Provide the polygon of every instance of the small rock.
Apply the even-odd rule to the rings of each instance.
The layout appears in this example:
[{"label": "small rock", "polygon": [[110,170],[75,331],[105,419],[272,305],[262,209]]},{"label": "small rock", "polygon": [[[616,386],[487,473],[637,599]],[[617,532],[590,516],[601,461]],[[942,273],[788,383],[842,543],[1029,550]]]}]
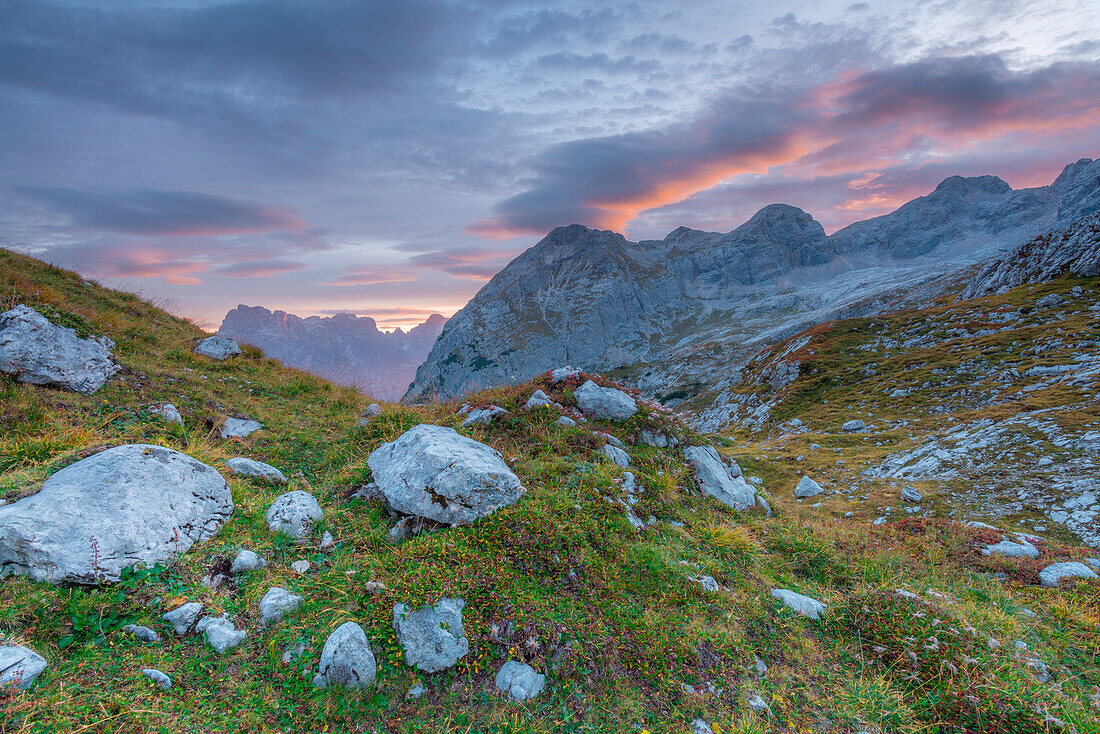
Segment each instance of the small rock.
[{"label": "small rock", "polygon": [[610,444],[602,446],[600,453],[614,463],[625,468],[630,466],[630,455],[624,450]]},{"label": "small rock", "polygon": [[302,641],[298,641],[285,649],[281,657],[281,660],[285,665],[301,658],[304,654],[307,648],[306,644]]},{"label": "small rock", "polygon": [[815,620],[820,619],[820,613],[824,612],[826,608],[825,604],[817,600],[786,589],[772,589],[771,596],[779,600],[789,608],[803,615]]},{"label": "small rock", "polygon": [[42,656],[29,648],[19,645],[9,643],[0,645],[0,689],[13,688],[24,690],[29,689],[36,679],[47,667],[47,662]]},{"label": "small rock", "polygon": [[461,425],[463,427],[468,427],[476,425],[489,425],[499,416],[506,415],[508,411],[496,405],[493,405],[485,409],[472,409],[467,414]]},{"label": "small rock", "polygon": [[151,643],[155,643],[160,641],[160,637],[157,632],[148,627],[132,624],[126,624],[121,629],[136,638]]},{"label": "small rock", "polygon": [[1099,578],[1097,573],[1081,562],[1065,562],[1063,563],[1056,563],[1046,567],[1039,574],[1040,582],[1044,587],[1057,588],[1063,579],[1075,577],[1089,579]]},{"label": "small rock", "polygon": [[465,604],[464,600],[444,597],[434,606],[424,606],[414,611],[402,603],[395,604],[393,611],[393,626],[404,651],[405,662],[424,672],[433,673],[449,668],[469,652],[469,645],[463,631],[461,611]]},{"label": "small rock", "polygon": [[284,494],[277,498],[267,511],[266,516],[269,529],[273,532],[282,532],[294,539],[302,540],[311,534],[314,523],[322,519],[324,513],[314,497],[302,490],[296,490]]},{"label": "small rock", "polygon": [[565,427],[574,427],[578,424],[573,419],[563,415],[558,418],[555,422],[558,425]]},{"label": "small rock", "polygon": [[746,697],[746,701],[749,707],[754,713],[761,714],[771,714],[770,706],[764,701],[762,697],[757,694],[754,694]]},{"label": "small rock", "polygon": [[705,720],[696,717],[691,723],[691,734],[714,734],[713,730]]},{"label": "small rock", "polygon": [[362,412],[361,417],[358,423],[359,427],[364,427],[382,414],[382,409],[380,405],[376,403],[372,403]]},{"label": "small rock", "polygon": [[203,605],[198,602],[188,602],[164,614],[161,618],[172,626],[174,631],[177,636],[181,636],[185,635],[192,630],[203,611]]},{"label": "small rock", "polygon": [[359,625],[349,621],[337,628],[327,639],[322,651],[317,673],[313,680],[314,687],[323,688],[332,685],[339,685],[351,688],[363,688],[371,686],[375,682],[377,668],[376,661],[365,633]]},{"label": "small rock", "polygon": [[599,387],[595,382],[588,380],[574,392],[574,396],[581,411],[598,419],[626,420],[634,415],[637,411],[637,404],[634,398],[619,389]]},{"label": "small rock", "polygon": [[259,602],[261,623],[266,625],[274,623],[283,619],[285,615],[298,609],[303,599],[299,596],[279,587],[271,587]]},{"label": "small rock", "polygon": [[769,669],[766,663],[758,656],[754,655],[754,667],[756,672],[758,676],[762,677],[766,675]]},{"label": "small rock", "polygon": [[866,428],[866,423],[861,420],[855,419],[845,422],[842,426],[842,430],[845,432],[853,432],[860,431]]},{"label": "small rock", "polygon": [[172,685],[172,681],[170,677],[164,673],[156,669],[150,668],[142,669],[142,673],[151,679],[156,685],[165,690],[170,689]]},{"label": "small rock", "polygon": [[741,511],[752,509],[757,503],[757,494],[755,488],[747,483],[742,476],[734,476],[733,471],[726,464],[713,446],[692,446],[683,449],[683,456],[692,467],[695,481],[700,490],[732,508]]},{"label": "small rock", "polygon": [[901,499],[907,502],[918,503],[923,500],[923,496],[913,487],[907,486],[901,490]]},{"label": "small rock", "polygon": [[238,552],[233,561],[230,572],[233,574],[238,574],[247,571],[259,570],[263,568],[267,565],[267,561],[251,550],[242,549]]},{"label": "small rock", "polygon": [[166,422],[176,424],[183,425],[183,419],[177,408],[171,404],[164,404],[153,412]]},{"label": "small rock", "polygon": [[291,569],[302,576],[309,571],[311,567],[309,560],[301,559],[290,564]]},{"label": "small rock", "polygon": [[249,419],[240,419],[233,417],[226,417],[219,431],[220,436],[225,439],[236,438],[244,438],[263,428],[262,423]]},{"label": "small rock", "polygon": [[550,373],[550,380],[551,384],[555,384],[569,380],[577,379],[584,373],[580,369],[569,366],[565,366],[554,369]]},{"label": "small rock", "polygon": [[322,536],[319,546],[320,550],[327,551],[333,549],[335,546],[335,540],[330,532],[326,531]]},{"label": "small rock", "polygon": [[196,632],[203,634],[208,645],[220,654],[224,654],[229,650],[239,645],[247,636],[247,632],[243,630],[237,630],[225,614],[220,617],[208,616],[202,618],[196,626]]},{"label": "small rock", "polygon": [[802,476],[797,484],[794,493],[796,498],[807,498],[812,497],[824,492],[824,489],[815,481],[808,476]]},{"label": "small rock", "polygon": [[426,687],[419,683],[410,686],[410,687],[405,695],[404,700],[409,701],[417,700],[423,696],[427,691]]},{"label": "small rock", "polygon": [[993,545],[986,546],[981,552],[985,555],[1000,555],[1006,557],[1020,557],[1037,558],[1040,550],[1030,543],[1016,543],[1005,539]]},{"label": "small rock", "polygon": [[524,406],[525,410],[532,410],[544,407],[554,408],[558,406],[545,392],[540,389],[535,391],[526,402]]},{"label": "small rock", "polygon": [[235,340],[219,336],[212,336],[204,339],[194,349],[195,353],[217,360],[222,361],[241,354],[241,348]]},{"label": "small rock", "polygon": [[1061,295],[1052,293],[1045,296],[1039,299],[1034,303],[1037,308],[1047,308],[1061,305],[1064,301],[1064,299]]},{"label": "small rock", "polygon": [[503,665],[495,676],[494,683],[497,689],[508,694],[509,698],[516,701],[526,701],[536,698],[545,686],[545,675],[537,673],[530,665],[514,660],[509,660]]},{"label": "small rock", "polygon": [[280,470],[268,464],[242,457],[237,457],[228,460],[225,465],[229,471],[234,474],[262,480],[271,484],[287,484],[287,479]]}]

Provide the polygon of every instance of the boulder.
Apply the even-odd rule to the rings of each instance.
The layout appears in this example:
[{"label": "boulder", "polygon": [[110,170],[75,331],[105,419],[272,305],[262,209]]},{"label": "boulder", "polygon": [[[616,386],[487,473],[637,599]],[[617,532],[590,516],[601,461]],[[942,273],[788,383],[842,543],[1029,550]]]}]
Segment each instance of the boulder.
[{"label": "boulder", "polygon": [[545,407],[552,408],[560,408],[560,406],[551,399],[545,392],[540,389],[535,391],[526,402],[524,407],[526,411]]},{"label": "boulder", "polygon": [[376,661],[365,633],[359,625],[350,621],[343,624],[330,634],[326,641],[322,651],[317,673],[313,679],[313,685],[318,688],[336,685],[352,688],[365,688],[371,686],[376,678]]},{"label": "boulder", "polygon": [[161,618],[173,627],[173,631],[178,636],[184,636],[194,628],[202,613],[204,606],[198,602],[188,602],[164,614]]},{"label": "boulder", "polygon": [[168,675],[154,668],[147,668],[142,670],[143,674],[148,677],[159,687],[165,690],[170,689],[172,685],[172,680]]},{"label": "boulder", "polygon": [[824,489],[815,481],[808,476],[802,476],[797,484],[794,493],[796,498],[807,498],[812,497],[824,492]]},{"label": "boulder", "polygon": [[26,647],[10,643],[0,643],[0,690],[8,688],[29,689],[36,679],[47,667],[46,660],[36,652]]},{"label": "boulder", "polygon": [[510,699],[521,702],[536,698],[545,686],[545,675],[540,674],[527,664],[513,660],[508,660],[500,669],[494,679],[494,684],[497,689],[507,694]]},{"label": "boulder", "polygon": [[555,423],[563,427],[574,427],[578,424],[573,419],[563,415],[558,418]]},{"label": "boulder", "polygon": [[1058,306],[1063,304],[1065,300],[1061,295],[1053,293],[1045,296],[1039,299],[1034,303],[1037,308],[1048,308]]},{"label": "boulder", "polygon": [[296,490],[284,494],[277,498],[267,510],[266,517],[269,529],[274,533],[282,532],[294,539],[300,540],[306,538],[311,534],[314,523],[322,519],[324,513],[313,496],[303,490]]},{"label": "boulder", "polygon": [[847,432],[853,432],[860,431],[866,428],[866,424],[863,420],[854,419],[846,422],[842,425],[842,431]]},{"label": "boulder", "polygon": [[702,491],[736,510],[748,510],[756,505],[756,490],[739,476],[735,477],[713,446],[693,446],[684,449],[683,454],[686,461],[692,466],[696,483]]},{"label": "boulder", "polygon": [[389,506],[397,512],[426,518],[452,525],[468,524],[493,512],[498,508],[514,504],[525,492],[518,477],[509,469],[498,452],[486,445],[457,433],[452,429],[433,425],[421,424],[404,433],[393,442],[383,444],[369,456],[368,461],[373,477]]},{"label": "boulder", "polygon": [[424,606],[412,611],[405,604],[397,603],[393,609],[393,627],[404,650],[405,662],[424,672],[434,673],[451,667],[469,652],[469,645],[463,630],[461,612],[465,604],[464,600],[444,597],[434,606]]},{"label": "boulder", "polygon": [[468,427],[476,425],[488,425],[495,421],[497,417],[508,414],[508,411],[496,405],[493,405],[488,408],[482,409],[472,409],[467,413],[465,418],[462,423],[462,427]]},{"label": "boulder", "polygon": [[152,411],[163,420],[168,423],[183,425],[183,419],[177,408],[171,404],[165,404]]},{"label": "boulder", "polygon": [[119,581],[122,569],[139,564],[168,563],[197,543],[212,538],[232,512],[233,502],[228,485],[216,470],[184,454],[160,446],[133,444],[108,449],[72,464],[49,477],[37,493],[0,508],[0,571],[24,575],[40,581],[88,584]]},{"label": "boulder", "polygon": [[581,411],[597,419],[620,420],[625,420],[633,416],[637,411],[637,403],[635,399],[623,391],[613,388],[605,388],[598,386],[595,382],[588,380],[574,392],[574,396]]},{"label": "boulder", "polygon": [[900,493],[901,499],[907,502],[914,503],[918,503],[923,500],[923,496],[914,488],[910,486],[906,486]]},{"label": "boulder", "polygon": [[91,338],[80,338],[73,329],[55,325],[35,310],[24,304],[0,314],[0,371],[13,376],[20,382],[57,387],[85,394],[95,393],[120,369],[111,353],[115,343],[105,337]]},{"label": "boulder", "polygon": [[237,574],[247,571],[258,570],[263,568],[267,565],[267,561],[254,552],[250,550],[243,549],[238,552],[233,561],[230,573]]},{"label": "boulder", "polygon": [[550,373],[550,380],[551,384],[555,384],[569,380],[578,379],[584,373],[580,369],[569,366],[564,366],[552,370]]},{"label": "boulder", "polygon": [[826,608],[825,604],[817,600],[786,589],[772,589],[771,596],[777,599],[789,608],[805,616],[815,620],[819,619],[820,613],[824,612]]},{"label": "boulder", "polygon": [[237,630],[232,622],[225,614],[220,617],[208,616],[202,618],[195,627],[196,632],[203,634],[208,645],[220,654],[224,654],[229,650],[241,644],[247,636],[247,630]]},{"label": "boulder", "polygon": [[242,476],[259,479],[271,484],[286,484],[287,480],[281,471],[269,464],[242,457],[236,457],[226,461],[226,467],[231,473]]},{"label": "boulder", "polygon": [[241,348],[235,340],[229,338],[218,336],[212,336],[204,339],[194,349],[195,353],[217,360],[222,361],[241,354]]},{"label": "boulder", "polygon": [[263,428],[263,424],[257,421],[249,419],[242,419],[231,417],[226,417],[219,431],[220,436],[225,439],[234,438],[244,438],[255,432]]},{"label": "boulder", "polygon": [[622,449],[610,444],[602,446],[600,453],[614,463],[624,468],[629,467],[631,462],[630,455]]},{"label": "boulder", "polygon": [[282,620],[285,615],[298,609],[303,599],[299,596],[279,587],[271,587],[259,602],[260,619],[262,624],[271,624]]},{"label": "boulder", "polygon": [[1079,562],[1064,562],[1050,565],[1043,569],[1038,576],[1043,587],[1057,588],[1063,579],[1070,578],[1098,579],[1098,574],[1086,565]]},{"label": "boulder", "polygon": [[984,555],[1000,555],[1006,557],[1020,557],[1037,558],[1039,555],[1039,550],[1033,545],[1025,541],[1018,543],[1005,539],[993,545],[987,545],[982,551]]}]

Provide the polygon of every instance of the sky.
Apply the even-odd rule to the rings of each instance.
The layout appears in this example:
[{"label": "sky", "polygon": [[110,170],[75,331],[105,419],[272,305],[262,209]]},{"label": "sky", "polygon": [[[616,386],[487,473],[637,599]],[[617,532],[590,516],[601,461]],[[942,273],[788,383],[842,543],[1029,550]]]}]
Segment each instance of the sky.
[{"label": "sky", "polygon": [[997,174],[1016,188],[1048,184],[1071,160],[1100,157],[1100,4],[1094,0],[951,0],[711,2],[510,2],[503,0],[249,0],[245,1],[167,0],[4,0],[0,5],[0,244],[79,271],[106,284],[138,292],[210,329],[238,302],[314,316],[347,311],[376,318],[381,328],[410,327],[434,312],[452,315],[510,260],[556,226],[576,223],[623,232],[633,239],[660,238],[679,226],[728,232],[769,202],[789,203],[807,210],[831,232],[846,224],[890,211],[951,175]]}]

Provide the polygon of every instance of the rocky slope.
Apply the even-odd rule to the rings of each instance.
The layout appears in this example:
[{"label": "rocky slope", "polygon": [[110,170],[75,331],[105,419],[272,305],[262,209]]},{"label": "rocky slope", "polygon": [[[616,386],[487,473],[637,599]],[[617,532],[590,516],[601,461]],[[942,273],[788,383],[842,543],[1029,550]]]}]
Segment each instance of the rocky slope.
[{"label": "rocky slope", "polygon": [[[571,226],[559,228],[518,257],[488,283],[446,326],[404,399],[452,398],[470,390],[522,380],[564,362],[607,373],[673,406],[726,384],[755,351],[816,323],[843,316],[882,312],[939,293],[937,278],[1094,210],[1100,203],[1100,162],[1084,159],[1068,166],[1051,186],[1016,191],[996,177],[948,178],[934,191],[882,217],[856,223],[829,236],[809,214],[789,205],[769,205],[731,233],[719,234],[680,228],[659,241],[630,242],[616,233]],[[718,411],[704,427],[717,428],[725,422]],[[693,403],[696,413],[713,406]]]},{"label": "rocky slope", "polygon": [[389,332],[380,332],[374,319],[345,313],[329,317],[301,317],[278,310],[273,312],[263,307],[240,305],[225,316],[217,333],[258,347],[268,356],[279,360],[285,364],[326,378],[338,384],[353,386],[374,397],[389,400],[397,399],[406,391],[442,329],[446,319],[437,313],[407,332],[400,329]]},{"label": "rocky slope", "polygon": [[[666,409],[603,377],[565,369],[471,396],[467,404],[369,406],[366,396],[264,358],[255,347],[201,354],[202,331],[129,295],[104,289],[64,271],[0,250],[0,313],[22,307],[109,349],[119,366],[96,391],[79,392],[0,378],[0,560],[14,576],[0,576],[0,729],[16,732],[161,731],[186,726],[197,731],[562,732],[930,732],[1087,732],[1100,728],[1100,596],[1096,554],[1053,527],[1048,531],[999,512],[991,468],[959,485],[976,503],[957,507],[935,491],[951,479],[920,479],[918,499],[889,474],[952,416],[959,424],[998,418],[1006,403],[983,403],[933,358],[1010,353],[1028,368],[1009,391],[1036,426],[1053,419],[1060,432],[1036,449],[1069,467],[1087,438],[1071,425],[1095,423],[1076,388],[1047,383],[1093,330],[1094,279],[1060,281],[967,303],[984,324],[1024,313],[1014,333],[977,337],[970,352],[942,339],[970,325],[956,306],[822,327],[788,355],[810,364],[776,373],[786,390],[761,429],[727,438],[697,433]],[[31,573],[69,549],[83,570],[71,586]],[[933,382],[887,412],[885,390],[891,379],[903,390]],[[225,434],[230,419],[255,423],[249,434]],[[1036,305],[1054,292],[1066,299],[1060,307]],[[880,428],[841,427],[857,415]],[[14,565],[3,552],[35,547]],[[848,467],[883,469],[848,479]],[[203,528],[179,543],[171,531]],[[766,354],[748,372],[774,363]]]}]

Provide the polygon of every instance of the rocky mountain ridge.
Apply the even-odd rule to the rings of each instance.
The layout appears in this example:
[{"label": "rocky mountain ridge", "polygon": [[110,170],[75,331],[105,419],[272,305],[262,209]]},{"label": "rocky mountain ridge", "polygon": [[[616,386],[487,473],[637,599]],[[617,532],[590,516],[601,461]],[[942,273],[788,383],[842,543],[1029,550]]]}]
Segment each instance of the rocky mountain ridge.
[{"label": "rocky mountain ridge", "polygon": [[853,224],[829,236],[807,212],[781,203],[765,207],[744,224],[725,234],[678,228],[662,240],[631,242],[619,234],[573,225],[556,229],[497,274],[445,327],[405,397],[409,401],[455,397],[471,390],[520,381],[565,362],[611,375],[670,405],[690,407],[707,430],[726,424],[719,388],[757,351],[811,325],[840,317],[882,312],[942,292],[942,277],[1100,207],[1100,162],[1083,159],[1066,167],[1050,186],[1016,190],[994,176],[948,178],[933,191],[889,214]]},{"label": "rocky mountain ridge", "polygon": [[227,313],[217,334],[257,346],[268,356],[279,360],[285,364],[326,378],[338,384],[353,386],[377,398],[391,400],[399,398],[408,387],[446,322],[442,315],[433,314],[421,324],[405,332],[399,328],[389,333],[380,331],[374,319],[343,312],[330,317],[313,316],[305,318],[279,310],[274,312],[262,307],[241,305]]}]

